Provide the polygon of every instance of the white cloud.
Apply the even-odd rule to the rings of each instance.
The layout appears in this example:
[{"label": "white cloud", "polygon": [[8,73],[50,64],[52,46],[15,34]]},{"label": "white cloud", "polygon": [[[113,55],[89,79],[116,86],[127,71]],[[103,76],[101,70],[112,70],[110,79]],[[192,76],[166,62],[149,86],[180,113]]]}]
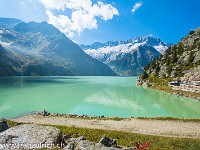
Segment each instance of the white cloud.
[{"label": "white cloud", "polygon": [[[49,18],[48,22],[56,27],[61,31],[67,35],[67,36],[72,37],[76,34],[80,35],[81,32],[86,29],[95,29],[98,27],[97,22],[97,17],[105,21],[112,19],[114,15],[119,15],[118,10],[110,4],[105,4],[102,2],[94,3],[90,0],[40,0],[44,5],[47,10],[46,9],[46,14],[47,14]],[[70,19],[68,16],[62,15],[55,16],[52,12],[51,10],[58,10],[58,11],[62,10],[66,10],[67,9],[71,9],[72,13]]]},{"label": "white cloud", "polygon": [[40,0],[41,3],[43,3],[46,9],[51,9],[64,10],[66,4],[66,0]]},{"label": "white cloud", "polygon": [[143,3],[141,2],[142,1],[138,2],[133,6],[132,13],[134,13],[137,9],[141,7]]}]

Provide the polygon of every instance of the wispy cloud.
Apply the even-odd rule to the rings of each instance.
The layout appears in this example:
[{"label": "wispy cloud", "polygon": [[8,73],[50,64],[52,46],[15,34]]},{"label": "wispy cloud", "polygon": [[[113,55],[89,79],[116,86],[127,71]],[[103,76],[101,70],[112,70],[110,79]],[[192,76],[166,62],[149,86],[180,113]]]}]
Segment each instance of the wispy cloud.
[{"label": "wispy cloud", "polygon": [[132,12],[133,14],[137,9],[141,7],[143,3],[141,1],[136,3],[135,4],[133,7]]},{"label": "wispy cloud", "polygon": [[[77,34],[80,35],[83,30],[88,29],[94,29],[98,27],[98,23],[97,18],[99,18],[105,21],[112,19],[114,15],[119,15],[119,13],[117,9],[110,4],[105,4],[102,2],[95,3],[91,0],[40,0],[41,3],[43,3],[46,9],[46,13],[49,17],[49,21],[48,22],[56,27],[61,31],[67,35],[68,37],[72,37]],[[69,17],[65,15],[61,15],[55,16],[51,10],[66,11],[64,10],[68,9],[72,10],[72,13],[70,17]]]}]

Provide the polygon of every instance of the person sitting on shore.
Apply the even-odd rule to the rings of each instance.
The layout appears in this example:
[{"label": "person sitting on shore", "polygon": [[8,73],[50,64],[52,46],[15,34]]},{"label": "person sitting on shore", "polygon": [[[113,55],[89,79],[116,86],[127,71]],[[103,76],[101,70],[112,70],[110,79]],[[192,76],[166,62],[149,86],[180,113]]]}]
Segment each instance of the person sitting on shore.
[{"label": "person sitting on shore", "polygon": [[44,108],[43,116],[45,116],[47,114],[47,110],[45,109]]}]

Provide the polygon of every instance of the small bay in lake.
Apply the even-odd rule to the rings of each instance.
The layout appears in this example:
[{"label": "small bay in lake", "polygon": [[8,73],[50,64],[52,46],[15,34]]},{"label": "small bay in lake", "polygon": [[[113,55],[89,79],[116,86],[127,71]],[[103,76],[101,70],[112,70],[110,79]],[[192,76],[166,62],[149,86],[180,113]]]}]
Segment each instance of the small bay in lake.
[{"label": "small bay in lake", "polygon": [[145,117],[168,116],[180,118],[200,118],[200,102],[189,98],[172,95],[162,92],[138,86],[136,86],[136,77],[100,77],[88,76],[86,77],[75,76],[71,77],[18,77],[0,78],[0,117],[9,119],[21,116],[33,111],[42,111],[46,108],[48,112],[66,114],[70,113],[80,115],[84,114],[90,116],[97,116],[104,115],[110,117]]}]

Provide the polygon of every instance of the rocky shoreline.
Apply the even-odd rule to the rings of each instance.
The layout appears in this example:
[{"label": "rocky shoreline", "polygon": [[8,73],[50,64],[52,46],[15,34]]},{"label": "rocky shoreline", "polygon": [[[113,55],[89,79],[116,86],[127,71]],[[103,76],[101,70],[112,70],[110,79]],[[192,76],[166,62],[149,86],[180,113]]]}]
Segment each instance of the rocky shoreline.
[{"label": "rocky shoreline", "polygon": [[[46,113],[45,116],[50,117],[58,117],[69,118],[86,119],[92,119],[109,120],[120,121],[124,120],[137,119],[143,119],[148,120],[146,119],[153,120],[178,120],[180,121],[191,120],[195,121],[193,120],[199,121],[200,119],[196,118],[188,119],[180,118],[176,118],[168,116],[166,117],[162,116],[154,117],[135,117],[131,115],[129,118],[121,117],[109,117],[102,115],[104,116],[90,116],[86,115],[68,114],[51,113]],[[26,117],[34,115],[43,117],[43,112],[41,111],[32,111],[34,112],[29,112],[28,115],[19,116],[19,117],[11,119],[12,120],[14,120],[23,117],[21,118],[28,116]]]},{"label": "rocky shoreline", "polygon": [[[183,89],[179,88],[181,87],[176,85],[174,87],[174,85],[172,86],[170,81],[170,83],[167,84],[170,85],[172,88],[173,86],[172,90],[173,88],[174,92],[170,92],[166,90],[162,90],[158,89],[151,83],[147,80],[148,81],[143,81],[139,76],[136,81],[137,82],[136,85],[139,86],[147,87],[152,89],[165,92],[169,94],[178,95],[176,96],[181,96],[189,98],[195,99],[199,101],[200,101],[200,97],[195,96],[191,96],[187,95],[182,92],[178,92]],[[172,83],[176,83],[180,85],[184,85],[176,82],[174,82]],[[194,90],[193,88],[191,91],[187,91],[189,92],[193,92]],[[196,90],[199,91],[199,89]],[[176,91],[177,90],[179,91]]]},{"label": "rocky shoreline", "polygon": [[86,150],[84,149],[91,150],[97,149],[100,150],[117,150],[121,149],[126,150],[132,150],[137,148],[135,147],[128,147],[130,146],[125,147],[118,145],[116,140],[108,137],[104,136],[100,139],[99,143],[95,143],[88,140],[87,141],[84,135],[77,138],[71,138],[69,134],[63,136],[62,131],[54,127],[48,126],[44,126],[32,124],[26,124],[20,125],[22,124],[18,123],[13,127],[10,127],[9,124],[6,119],[0,119],[0,149],[41,149],[45,148],[49,149],[54,148],[58,148],[66,150]]},{"label": "rocky shoreline", "polygon": [[[108,117],[103,115],[104,116],[90,116],[86,115],[82,114],[84,115],[70,114],[66,114],[52,113],[47,113],[46,116],[59,116],[73,118],[84,118],[93,119],[98,118],[107,119],[112,118],[112,117]],[[43,115],[43,112],[41,111],[39,112],[35,111],[31,113],[34,113],[32,114]],[[113,117],[113,118],[117,118],[115,117]]]}]

